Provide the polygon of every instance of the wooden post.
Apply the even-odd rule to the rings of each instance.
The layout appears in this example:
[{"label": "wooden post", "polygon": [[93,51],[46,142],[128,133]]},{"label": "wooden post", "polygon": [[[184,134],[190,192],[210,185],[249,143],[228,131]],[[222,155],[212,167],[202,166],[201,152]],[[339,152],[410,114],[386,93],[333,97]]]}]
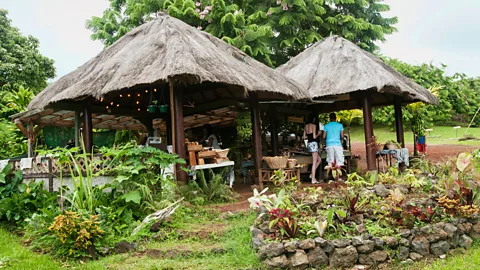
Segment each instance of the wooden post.
[{"label": "wooden post", "polygon": [[34,156],[34,137],[35,139],[34,131],[34,127],[33,122],[29,122],[28,124],[27,131],[28,136],[27,137],[28,151],[27,155],[29,159],[30,158]]},{"label": "wooden post", "polygon": [[[175,153],[182,159],[186,159],[185,143],[184,128],[183,105],[183,90],[180,86],[174,90],[174,85],[172,80],[169,83],[170,90],[171,118],[172,129],[173,147]],[[186,172],[181,169],[181,165],[177,165],[176,172],[176,179],[181,182],[187,183],[187,176]]]},{"label": "wooden post", "polygon": [[364,126],[366,146],[367,169],[370,171],[376,170],[376,165],[375,161],[376,157],[376,147],[372,145],[374,133],[373,132],[372,112],[371,101],[371,94],[366,92],[362,99],[363,110],[364,118]]},{"label": "wooden post", "polygon": [[261,180],[261,172],[263,156],[262,153],[261,128],[260,117],[260,113],[258,99],[256,93],[250,91],[250,105],[252,121],[253,136],[252,140],[254,151],[254,163],[256,174],[258,178],[260,187],[263,191],[263,183]]},{"label": "wooden post", "polygon": [[396,132],[397,142],[400,143],[402,148],[406,147],[405,146],[405,143],[403,125],[403,121],[402,108],[401,99],[397,97],[394,104],[395,116]]},{"label": "wooden post", "polygon": [[53,173],[52,158],[50,157],[47,158],[48,162],[48,167],[49,177],[48,176],[49,185],[48,183],[49,192],[53,192],[54,187],[53,186]]},{"label": "wooden post", "polygon": [[74,120],[75,122],[74,135],[75,143],[75,147],[80,147],[80,141],[79,137],[80,127],[81,122],[80,113],[79,111],[75,111],[75,116]]},{"label": "wooden post", "polygon": [[274,156],[278,156],[279,152],[278,132],[278,128],[277,126],[278,124],[276,114],[276,107],[275,105],[271,105],[269,109],[269,115],[271,127],[270,134],[271,132],[271,137],[272,155]]},{"label": "wooden post", "polygon": [[84,127],[83,134],[84,145],[86,153],[92,153],[93,149],[93,131],[92,116],[91,105],[87,103],[84,106],[83,119],[83,123]]}]

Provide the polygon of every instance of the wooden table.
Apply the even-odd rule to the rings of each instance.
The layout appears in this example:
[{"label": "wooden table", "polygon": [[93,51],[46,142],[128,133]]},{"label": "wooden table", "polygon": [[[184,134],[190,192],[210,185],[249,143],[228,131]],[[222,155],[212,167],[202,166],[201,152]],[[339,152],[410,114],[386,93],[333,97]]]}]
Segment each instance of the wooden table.
[{"label": "wooden table", "polygon": [[208,164],[192,166],[191,165],[190,169],[193,173],[192,177],[194,181],[195,179],[196,181],[196,176],[195,171],[199,170],[203,170],[210,169],[226,167],[230,167],[228,178],[229,185],[232,189],[234,181],[234,165],[235,165],[234,161],[227,161],[222,163],[214,164]]},{"label": "wooden table", "polygon": [[[263,168],[261,170],[261,177],[259,181],[260,190],[263,190],[263,183],[266,182],[272,182],[271,178],[274,174],[274,171],[279,169],[275,169]],[[295,177],[297,180],[299,185],[300,183],[300,168],[294,168],[290,169],[288,168],[284,168],[286,169],[281,169],[282,170],[286,173],[286,181],[290,181]]]}]

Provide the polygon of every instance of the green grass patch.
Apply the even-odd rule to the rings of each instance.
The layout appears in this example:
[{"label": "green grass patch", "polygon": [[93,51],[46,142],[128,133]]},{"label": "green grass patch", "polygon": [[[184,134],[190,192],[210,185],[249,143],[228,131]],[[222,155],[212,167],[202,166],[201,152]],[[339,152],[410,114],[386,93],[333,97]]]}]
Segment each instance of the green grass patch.
[{"label": "green grass patch", "polygon": [[59,263],[55,262],[52,258],[46,255],[40,255],[28,250],[24,246],[19,243],[19,238],[13,235],[2,228],[0,228],[0,268],[9,269],[16,269],[20,270],[25,269],[34,269],[43,270],[62,269]]},{"label": "green grass patch", "polygon": [[[467,127],[463,127],[458,130],[458,137],[457,139],[456,131],[453,127],[449,126],[432,126],[433,131],[429,134],[427,131],[427,144],[432,145],[450,144],[463,145],[474,145],[480,146],[480,141],[458,141],[459,138],[463,137]],[[378,137],[378,141],[383,143],[389,140],[396,140],[396,133],[387,126],[375,125],[374,128],[374,134]],[[351,129],[351,137],[352,142],[360,142],[364,143],[365,141],[364,129],[363,126],[352,126]],[[405,140],[407,144],[413,144],[413,133],[409,130],[405,128]],[[476,137],[480,139],[480,128],[470,128],[467,133]]]}]

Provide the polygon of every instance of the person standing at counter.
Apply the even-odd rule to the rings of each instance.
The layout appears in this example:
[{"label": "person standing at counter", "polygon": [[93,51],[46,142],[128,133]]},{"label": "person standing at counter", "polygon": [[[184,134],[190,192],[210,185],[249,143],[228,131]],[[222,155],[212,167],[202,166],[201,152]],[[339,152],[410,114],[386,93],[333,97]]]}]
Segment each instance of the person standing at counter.
[{"label": "person standing at counter", "polygon": [[203,126],[203,129],[204,137],[198,142],[202,144],[205,142],[206,142],[207,147],[215,149],[221,149],[219,145],[218,139],[216,135],[213,133],[211,125],[207,124]]},{"label": "person standing at counter", "polygon": [[337,118],[335,113],[331,113],[329,117],[331,121],[325,125],[324,129],[323,138],[326,142],[327,161],[328,165],[326,166],[327,172],[327,179],[333,164],[336,161],[336,166],[339,167],[344,166],[344,158],[342,142],[344,135],[344,128],[342,124],[336,121]]},{"label": "person standing at counter", "polygon": [[312,170],[311,174],[312,184],[315,184],[319,183],[316,178],[316,171],[321,162],[321,159],[318,152],[319,150],[318,138],[321,132],[320,129],[317,133],[317,127],[315,123],[315,117],[311,115],[307,120],[304,130],[303,138],[307,141],[307,147],[308,151],[312,154]]}]

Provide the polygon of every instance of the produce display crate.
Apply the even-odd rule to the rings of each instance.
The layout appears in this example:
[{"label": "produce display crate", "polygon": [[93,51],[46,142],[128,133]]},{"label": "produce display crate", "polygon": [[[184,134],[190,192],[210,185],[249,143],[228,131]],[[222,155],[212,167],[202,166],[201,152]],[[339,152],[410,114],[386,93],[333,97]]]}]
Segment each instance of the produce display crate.
[{"label": "produce display crate", "polygon": [[201,158],[212,158],[216,157],[216,151],[211,150],[209,151],[202,151],[198,152],[198,157]]}]

